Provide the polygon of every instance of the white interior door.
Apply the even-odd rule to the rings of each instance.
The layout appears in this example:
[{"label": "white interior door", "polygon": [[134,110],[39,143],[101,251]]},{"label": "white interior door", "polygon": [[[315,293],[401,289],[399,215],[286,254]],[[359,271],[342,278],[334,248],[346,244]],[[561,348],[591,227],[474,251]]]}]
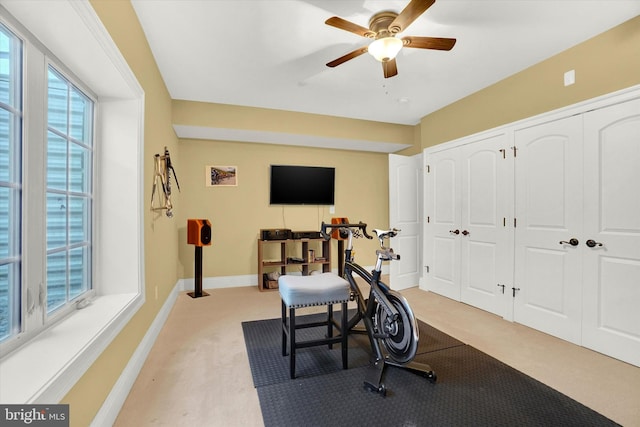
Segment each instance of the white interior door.
[{"label": "white interior door", "polygon": [[591,248],[580,241],[584,255],[583,345],[640,367],[640,99],[620,104],[585,114],[585,172],[584,177],[585,223],[584,238],[598,243]]},{"label": "white interior door", "polygon": [[515,229],[515,283],[511,291],[514,295],[514,320],[518,322],[574,343],[580,343],[581,328],[582,268],[580,247],[569,244],[571,238],[581,239],[582,231],[582,116],[575,116],[517,131],[514,136],[517,149],[517,158],[515,164],[515,200],[517,225]]},{"label": "white interior door", "polygon": [[425,213],[427,220],[425,227],[425,242],[424,246],[425,260],[425,270],[424,274],[426,289],[455,300],[460,301],[461,292],[460,285],[460,250],[461,246],[460,231],[460,219],[461,211],[459,206],[460,184],[460,149],[449,149],[425,155]]},{"label": "white interior door", "polygon": [[390,226],[401,230],[398,236],[391,240],[390,245],[396,253],[400,254],[400,260],[390,262],[390,286],[397,290],[413,287],[419,285],[422,269],[422,229],[421,224],[423,200],[422,154],[411,156],[404,156],[389,154],[389,176]]},{"label": "white interior door", "polygon": [[[508,243],[508,234],[513,232],[512,226],[506,227],[506,203],[507,189],[512,187],[506,183],[513,178],[508,168],[513,164],[513,158],[504,133],[461,146],[461,211],[460,234],[455,237],[461,240],[461,301],[501,316],[505,315],[505,301],[510,302],[499,284],[507,285],[512,282],[510,275],[513,270],[512,247]],[[508,217],[512,216],[511,208]]]}]

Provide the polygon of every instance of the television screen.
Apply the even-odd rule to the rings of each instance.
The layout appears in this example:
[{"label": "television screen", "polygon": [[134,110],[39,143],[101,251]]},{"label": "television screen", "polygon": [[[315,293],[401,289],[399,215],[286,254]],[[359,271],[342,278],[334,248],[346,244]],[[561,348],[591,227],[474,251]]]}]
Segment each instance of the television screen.
[{"label": "television screen", "polygon": [[270,174],[270,204],[275,205],[334,205],[335,168],[325,167],[284,165],[271,165]]}]

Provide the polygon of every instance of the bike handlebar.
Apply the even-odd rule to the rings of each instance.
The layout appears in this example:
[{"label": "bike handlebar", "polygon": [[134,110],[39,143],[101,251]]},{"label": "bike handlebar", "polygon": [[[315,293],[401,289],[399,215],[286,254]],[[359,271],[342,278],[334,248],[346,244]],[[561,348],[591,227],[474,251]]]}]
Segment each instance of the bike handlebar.
[{"label": "bike handlebar", "polygon": [[356,224],[352,223],[346,224],[327,224],[322,221],[320,233],[325,240],[330,240],[332,235],[327,234],[327,230],[345,228],[356,228],[362,231],[364,236],[369,239],[373,239],[373,237],[368,234],[366,230],[367,224],[362,222]]}]

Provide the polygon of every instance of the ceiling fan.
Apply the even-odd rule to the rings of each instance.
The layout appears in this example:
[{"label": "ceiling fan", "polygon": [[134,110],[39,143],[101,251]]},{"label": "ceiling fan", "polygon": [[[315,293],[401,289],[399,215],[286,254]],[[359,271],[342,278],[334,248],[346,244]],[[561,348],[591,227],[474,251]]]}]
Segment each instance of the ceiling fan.
[{"label": "ceiling fan", "polygon": [[368,52],[382,63],[385,78],[393,77],[398,74],[395,56],[403,47],[423,49],[451,50],[457,41],[453,38],[447,38],[408,36],[397,39],[396,35],[404,30],[433,4],[436,0],[411,0],[400,14],[390,11],[382,11],[372,16],[369,22],[369,29],[336,16],[332,17],[325,21],[325,24],[374,40],[367,46],[359,48],[326,64],[329,67],[334,67]]}]

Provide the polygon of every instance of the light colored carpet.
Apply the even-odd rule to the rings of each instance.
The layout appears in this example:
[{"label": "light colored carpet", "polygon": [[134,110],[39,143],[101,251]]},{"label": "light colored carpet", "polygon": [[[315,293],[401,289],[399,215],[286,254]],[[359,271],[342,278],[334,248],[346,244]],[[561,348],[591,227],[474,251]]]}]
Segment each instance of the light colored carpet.
[{"label": "light colored carpet", "polygon": [[[253,384],[241,326],[242,321],[276,318],[280,316],[279,292],[259,292],[256,287],[207,290],[211,296],[193,299],[184,293],[180,295],[122,409],[114,426],[262,426],[263,422],[256,389]],[[484,352],[563,393],[626,427],[640,427],[640,369],[600,354],[555,338],[480,310],[416,288],[412,288],[402,292],[408,300],[416,316],[438,329]]]}]

